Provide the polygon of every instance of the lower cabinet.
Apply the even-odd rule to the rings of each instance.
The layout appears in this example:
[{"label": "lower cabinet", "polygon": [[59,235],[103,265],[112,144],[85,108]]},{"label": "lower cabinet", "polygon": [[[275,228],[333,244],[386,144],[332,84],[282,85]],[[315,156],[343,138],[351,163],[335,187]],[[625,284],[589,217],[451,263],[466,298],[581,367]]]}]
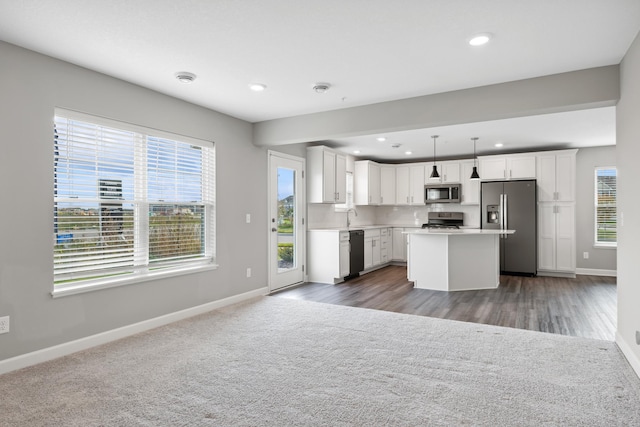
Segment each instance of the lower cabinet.
[{"label": "lower cabinet", "polygon": [[391,261],[396,261],[407,262],[407,235],[403,232],[419,228],[417,227],[411,227],[407,228],[393,228],[391,232],[392,238],[392,252]]},{"label": "lower cabinet", "polygon": [[339,241],[340,241],[339,252],[339,267],[340,277],[347,277],[350,273],[350,249],[349,232],[340,232]]},{"label": "lower cabinet", "polygon": [[365,230],[364,237],[364,266],[365,270],[372,268],[380,264],[381,255],[380,254],[380,229],[369,229]]},{"label": "lower cabinet", "polygon": [[349,233],[345,231],[333,230],[309,230],[307,242],[308,246],[307,256],[308,258],[308,267],[307,272],[309,281],[313,282],[335,284],[343,281],[344,277],[349,274],[350,266],[350,258]]},{"label": "lower cabinet", "polygon": [[543,274],[547,272],[551,273],[555,272],[575,274],[576,265],[575,248],[575,207],[574,203],[539,203],[538,208],[538,269],[539,273]]}]

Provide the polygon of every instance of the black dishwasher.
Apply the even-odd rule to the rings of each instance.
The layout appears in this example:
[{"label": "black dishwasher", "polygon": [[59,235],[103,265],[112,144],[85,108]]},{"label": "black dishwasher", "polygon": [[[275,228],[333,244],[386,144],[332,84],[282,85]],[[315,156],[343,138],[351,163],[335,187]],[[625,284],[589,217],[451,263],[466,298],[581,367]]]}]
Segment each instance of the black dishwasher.
[{"label": "black dishwasher", "polygon": [[350,236],[350,272],[348,277],[358,276],[360,272],[364,270],[364,230],[353,230],[349,232]]}]

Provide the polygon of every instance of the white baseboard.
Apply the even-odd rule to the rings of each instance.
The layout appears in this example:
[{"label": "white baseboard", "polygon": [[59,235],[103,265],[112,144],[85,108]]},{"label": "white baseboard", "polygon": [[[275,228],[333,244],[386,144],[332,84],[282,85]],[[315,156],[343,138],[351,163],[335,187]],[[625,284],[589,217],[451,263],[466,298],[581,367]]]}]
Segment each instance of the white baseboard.
[{"label": "white baseboard", "polygon": [[640,378],[640,360],[631,349],[631,348],[618,332],[616,332],[615,342],[618,346],[626,358],[638,377]]},{"label": "white baseboard", "polygon": [[264,287],[259,289],[186,309],[115,329],[36,351],[0,361],[0,374],[2,374],[64,356],[123,338],[161,326],[211,311],[229,305],[260,296],[268,295],[268,288]]},{"label": "white baseboard", "polygon": [[584,268],[577,268],[576,270],[576,274],[585,275],[602,276],[617,277],[617,270],[594,269]]}]

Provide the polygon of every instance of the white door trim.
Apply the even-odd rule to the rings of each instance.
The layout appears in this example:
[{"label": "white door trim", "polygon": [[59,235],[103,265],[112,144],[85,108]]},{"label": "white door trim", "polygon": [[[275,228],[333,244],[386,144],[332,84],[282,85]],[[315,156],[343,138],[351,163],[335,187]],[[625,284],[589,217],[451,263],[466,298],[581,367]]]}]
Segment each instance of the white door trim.
[{"label": "white door trim", "polygon": [[[268,173],[267,182],[268,186],[267,209],[268,214],[266,220],[268,261],[268,288],[270,293],[275,291],[284,289],[290,286],[296,285],[305,281],[307,277],[306,235],[307,225],[306,181],[306,158],[287,154],[271,150],[267,150],[268,160]],[[282,287],[277,287],[275,290],[272,281],[274,269],[276,264],[276,260],[272,259],[272,253],[271,246],[272,242],[271,231],[272,225],[271,220],[271,195],[273,190],[271,177],[272,167],[271,161],[272,157],[296,161],[301,163],[302,167],[301,185],[296,191],[298,196],[302,201],[301,206],[302,224],[299,225],[300,242],[299,255],[300,260],[303,269],[301,281]]]}]

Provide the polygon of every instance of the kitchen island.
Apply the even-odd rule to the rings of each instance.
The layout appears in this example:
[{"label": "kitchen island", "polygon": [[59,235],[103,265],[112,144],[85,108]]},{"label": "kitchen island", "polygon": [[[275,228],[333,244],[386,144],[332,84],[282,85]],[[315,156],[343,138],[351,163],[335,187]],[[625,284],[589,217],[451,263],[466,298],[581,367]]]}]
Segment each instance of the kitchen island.
[{"label": "kitchen island", "polygon": [[500,235],[514,234],[515,230],[459,229],[421,229],[406,232],[408,237],[407,274],[409,280],[414,282],[416,288],[444,291],[451,291],[493,289],[499,287],[500,269]]}]

